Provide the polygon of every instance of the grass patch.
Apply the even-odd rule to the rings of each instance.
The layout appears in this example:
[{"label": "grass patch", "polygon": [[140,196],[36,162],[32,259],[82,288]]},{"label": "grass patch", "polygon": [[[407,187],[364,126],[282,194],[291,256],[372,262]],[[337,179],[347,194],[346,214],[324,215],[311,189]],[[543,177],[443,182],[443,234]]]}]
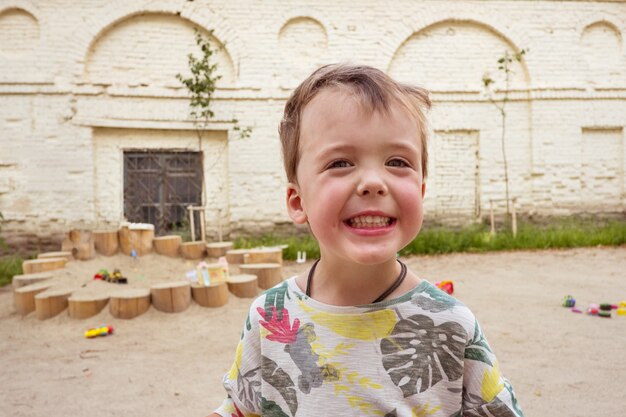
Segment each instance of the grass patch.
[{"label": "grass patch", "polygon": [[12,255],[8,256],[0,257],[0,287],[10,284],[14,275],[22,274],[22,267],[23,259],[18,256]]},{"label": "grass patch", "polygon": [[242,238],[235,240],[234,244],[235,248],[251,248],[264,246],[269,247],[283,245],[288,245],[288,247],[283,250],[283,258],[287,260],[297,260],[297,251],[305,251],[307,254],[307,259],[317,259],[320,255],[319,246],[316,240],[311,235],[293,236],[285,238],[272,235],[265,235],[260,237]]},{"label": "grass patch", "polygon": [[441,227],[428,228],[422,231],[414,241],[401,251],[402,255],[417,254],[442,254],[456,252],[486,252],[491,251],[545,249],[599,246],[614,246],[626,244],[626,220],[593,220],[571,219],[557,219],[544,224],[533,223],[527,221],[519,223],[517,236],[513,236],[509,228],[498,232],[492,236],[489,232],[489,226],[481,224],[472,225],[457,230]]},{"label": "grass patch", "polygon": [[[626,244],[626,220],[608,220],[569,218],[558,218],[540,222],[524,221],[518,222],[518,234],[514,238],[507,224],[493,236],[489,232],[489,226],[484,224],[474,224],[460,228],[455,228],[440,226],[428,226],[423,228],[419,235],[400,252],[401,255],[444,254],[459,252],[482,252],[512,250],[548,249],[599,246],[614,246]],[[310,235],[284,238],[272,235],[266,235],[261,237],[241,238],[235,241],[235,248],[248,248],[266,246],[288,245],[283,254],[284,259],[295,260],[298,251],[306,251],[308,259],[315,259],[319,257],[319,245]]]}]

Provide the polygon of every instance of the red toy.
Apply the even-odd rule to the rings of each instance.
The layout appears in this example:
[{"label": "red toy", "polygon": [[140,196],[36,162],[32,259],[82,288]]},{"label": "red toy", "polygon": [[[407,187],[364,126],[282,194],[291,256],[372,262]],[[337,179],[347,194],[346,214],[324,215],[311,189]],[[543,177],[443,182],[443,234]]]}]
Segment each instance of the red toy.
[{"label": "red toy", "polygon": [[454,286],[453,281],[449,280],[445,280],[440,282],[435,283],[436,286],[443,291],[450,295],[452,295],[454,291]]}]

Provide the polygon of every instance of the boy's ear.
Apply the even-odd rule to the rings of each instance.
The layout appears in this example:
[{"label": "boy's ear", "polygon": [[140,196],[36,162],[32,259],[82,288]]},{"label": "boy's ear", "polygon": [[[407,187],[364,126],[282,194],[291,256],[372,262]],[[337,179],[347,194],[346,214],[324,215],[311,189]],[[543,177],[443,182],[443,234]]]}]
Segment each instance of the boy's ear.
[{"label": "boy's ear", "polygon": [[286,198],[288,213],[293,222],[297,224],[303,224],[307,222],[307,216],[305,211],[302,205],[302,200],[300,195],[300,191],[298,185],[290,182],[287,186],[287,198]]},{"label": "boy's ear", "polygon": [[426,183],[424,182],[422,182],[421,193],[422,191],[422,199],[424,198],[426,189]]}]

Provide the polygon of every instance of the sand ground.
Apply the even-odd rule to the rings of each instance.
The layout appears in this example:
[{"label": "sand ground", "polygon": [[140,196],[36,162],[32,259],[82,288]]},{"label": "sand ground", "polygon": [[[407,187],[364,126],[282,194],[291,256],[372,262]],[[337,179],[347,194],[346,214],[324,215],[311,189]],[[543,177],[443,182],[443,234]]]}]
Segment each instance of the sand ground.
[{"label": "sand ground", "polygon": [[[22,317],[13,312],[11,287],[4,287],[0,293],[0,416],[204,416],[222,400],[224,394],[220,383],[223,373],[229,368],[250,300],[231,297],[227,305],[214,310],[194,305],[182,313],[166,314],[153,309],[132,320],[114,319],[106,309],[93,318],[80,320],[70,319],[66,313],[45,321],[39,321],[34,314]],[[607,319],[576,314],[560,306],[563,297],[570,293],[584,309],[591,302],[617,302],[626,299],[626,247],[550,251],[473,254],[407,258],[408,265],[422,277],[432,282],[447,278],[455,282],[455,296],[474,310],[500,362],[502,372],[512,383],[527,417],[576,416],[584,417],[622,415],[626,407],[626,315]],[[129,264],[129,259],[120,256],[70,264],[64,279],[81,279],[86,282],[98,268],[119,266],[139,286],[168,277],[184,274],[192,264],[153,256],[144,257],[138,264]],[[115,326],[115,335],[96,339],[84,339],[83,330],[102,323]],[[288,276],[310,267],[305,265],[285,264],[284,273]]]}]

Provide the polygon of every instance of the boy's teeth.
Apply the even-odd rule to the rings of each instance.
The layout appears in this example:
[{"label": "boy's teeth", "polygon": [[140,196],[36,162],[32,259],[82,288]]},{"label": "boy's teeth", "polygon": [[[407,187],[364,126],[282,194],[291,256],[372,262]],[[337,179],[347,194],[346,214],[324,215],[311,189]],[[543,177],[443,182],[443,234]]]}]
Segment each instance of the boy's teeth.
[{"label": "boy's teeth", "polygon": [[387,217],[379,216],[357,216],[349,220],[350,225],[354,227],[381,227],[388,226],[391,222],[391,218]]}]

